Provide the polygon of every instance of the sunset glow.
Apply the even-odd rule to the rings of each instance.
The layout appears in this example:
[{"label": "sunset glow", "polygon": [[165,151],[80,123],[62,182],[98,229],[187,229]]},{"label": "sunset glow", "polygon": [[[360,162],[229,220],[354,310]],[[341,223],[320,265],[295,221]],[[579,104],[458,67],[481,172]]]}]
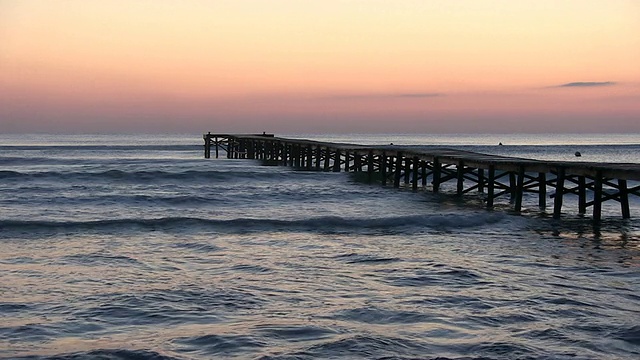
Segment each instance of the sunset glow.
[{"label": "sunset glow", "polygon": [[161,132],[165,131],[278,132],[640,132],[640,3],[634,0],[500,1],[343,0],[115,1],[6,1],[0,1],[0,127],[2,132]]}]

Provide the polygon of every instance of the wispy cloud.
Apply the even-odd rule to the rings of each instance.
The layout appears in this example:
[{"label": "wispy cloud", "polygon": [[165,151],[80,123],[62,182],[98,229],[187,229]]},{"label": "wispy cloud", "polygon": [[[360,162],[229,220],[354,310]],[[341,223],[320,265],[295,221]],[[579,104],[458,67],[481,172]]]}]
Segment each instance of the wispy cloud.
[{"label": "wispy cloud", "polygon": [[430,92],[425,93],[382,93],[360,94],[345,94],[325,97],[331,99],[386,99],[403,98],[407,99],[426,98],[441,97],[446,95],[444,93]]},{"label": "wispy cloud", "polygon": [[615,82],[607,81],[605,82],[571,82],[556,86],[559,87],[595,87],[612,86],[616,84]]},{"label": "wispy cloud", "polygon": [[[435,97],[444,96],[444,94],[442,93],[405,93],[401,94],[395,94],[395,97],[414,98]],[[394,95],[390,93],[389,97],[394,97]]]}]

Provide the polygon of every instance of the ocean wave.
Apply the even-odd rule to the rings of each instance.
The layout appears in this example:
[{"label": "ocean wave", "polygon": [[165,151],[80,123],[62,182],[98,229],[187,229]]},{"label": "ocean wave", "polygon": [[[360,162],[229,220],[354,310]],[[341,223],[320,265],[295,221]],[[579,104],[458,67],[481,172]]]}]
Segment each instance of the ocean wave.
[{"label": "ocean wave", "polygon": [[395,257],[380,257],[373,255],[365,254],[350,253],[346,254],[342,254],[334,257],[334,258],[345,262],[349,264],[384,264],[394,262],[402,261],[402,259]]},{"label": "ocean wave", "polygon": [[433,353],[433,349],[425,343],[411,339],[397,338],[375,335],[350,335],[338,336],[328,341],[307,347],[297,352],[286,354],[290,357],[264,357],[261,359],[294,358],[310,359],[315,358],[341,358],[364,359],[400,359],[404,356],[418,357],[423,358],[424,354]]},{"label": "ocean wave", "polygon": [[26,180],[39,179],[61,181],[78,180],[139,181],[150,182],[148,181],[179,180],[185,181],[192,180],[225,181],[243,179],[264,180],[277,179],[287,176],[286,173],[267,172],[230,171],[208,170],[190,170],[179,172],[172,172],[156,170],[131,171],[115,170],[110,170],[94,172],[58,172],[54,171],[48,172],[21,172],[8,170],[0,171],[0,180]]},{"label": "ocean wave", "polygon": [[357,308],[344,310],[330,316],[331,319],[342,320],[351,322],[353,321],[372,324],[406,324],[417,323],[440,322],[439,316],[436,314],[430,314],[408,311],[385,309],[374,307],[365,307],[361,308]]},{"label": "ocean wave", "polygon": [[234,356],[248,352],[253,352],[257,349],[267,347],[268,343],[251,336],[239,335],[215,335],[206,335],[190,338],[181,338],[174,341],[178,346],[180,351],[187,352],[194,352],[205,355],[230,356]]},{"label": "ocean wave", "polygon": [[202,150],[204,145],[186,144],[158,145],[157,144],[149,145],[135,144],[137,145],[116,145],[112,144],[90,145],[83,144],[81,145],[0,145],[0,150],[11,151],[67,151],[71,152],[88,151],[98,151],[102,152],[123,151],[129,152],[136,151],[185,151]]},{"label": "ocean wave", "polygon": [[379,218],[350,218],[331,216],[293,220],[239,218],[226,220],[183,217],[168,217],[151,219],[133,218],[86,221],[48,221],[26,220],[0,220],[0,231],[5,232],[25,233],[42,232],[111,231],[120,232],[158,230],[207,230],[240,233],[268,231],[315,231],[326,233],[361,230],[370,233],[390,231],[402,231],[408,229],[425,229],[448,230],[480,227],[501,221],[505,215],[489,213],[483,214],[462,215],[458,214],[440,215],[406,216]]},{"label": "ocean wave", "polygon": [[88,351],[51,355],[16,357],[12,357],[12,359],[19,360],[100,360],[178,360],[179,358],[167,356],[154,351],[144,350],[114,349],[97,349]]},{"label": "ocean wave", "polygon": [[139,261],[130,257],[122,255],[113,255],[97,253],[92,253],[88,254],[79,254],[67,255],[61,258],[61,263],[67,264],[72,263],[82,265],[103,265],[116,266],[131,265],[142,266],[143,264]]},{"label": "ocean wave", "polygon": [[419,287],[440,286],[444,284],[448,284],[452,286],[461,287],[466,287],[475,286],[488,283],[480,275],[475,272],[465,269],[448,268],[443,270],[427,269],[419,271],[412,275],[399,275],[387,276],[385,280],[391,285],[402,287]]}]

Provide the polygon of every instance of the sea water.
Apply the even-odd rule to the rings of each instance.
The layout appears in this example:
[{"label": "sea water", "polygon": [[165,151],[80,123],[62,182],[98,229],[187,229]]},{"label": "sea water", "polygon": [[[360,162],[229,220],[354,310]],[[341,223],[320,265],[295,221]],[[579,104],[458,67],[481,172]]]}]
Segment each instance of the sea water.
[{"label": "sea water", "polygon": [[[640,199],[631,196],[631,219],[622,220],[618,203],[605,202],[602,223],[594,224],[588,215],[577,215],[577,199],[567,194],[561,221],[538,209],[536,194],[526,195],[522,214],[512,213],[508,199],[498,199],[495,210],[484,209],[480,195],[456,196],[365,183],[352,174],[302,171],[287,167],[265,166],[256,160],[204,159],[201,134],[181,135],[0,135],[0,359],[200,359],[223,358],[256,359],[415,359],[638,359],[640,348]],[[291,137],[363,144],[390,144],[415,149],[434,146],[545,160],[640,162],[640,135],[295,135]]]}]

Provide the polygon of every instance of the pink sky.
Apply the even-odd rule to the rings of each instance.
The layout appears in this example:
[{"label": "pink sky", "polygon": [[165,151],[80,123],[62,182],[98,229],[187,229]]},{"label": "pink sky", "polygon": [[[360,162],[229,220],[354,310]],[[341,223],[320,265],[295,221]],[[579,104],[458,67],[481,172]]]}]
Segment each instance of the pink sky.
[{"label": "pink sky", "polygon": [[501,1],[343,0],[113,1],[62,1],[0,0],[0,132],[258,132],[296,133],[383,132],[456,133],[533,132],[640,132],[640,15],[640,3],[632,0]]}]

